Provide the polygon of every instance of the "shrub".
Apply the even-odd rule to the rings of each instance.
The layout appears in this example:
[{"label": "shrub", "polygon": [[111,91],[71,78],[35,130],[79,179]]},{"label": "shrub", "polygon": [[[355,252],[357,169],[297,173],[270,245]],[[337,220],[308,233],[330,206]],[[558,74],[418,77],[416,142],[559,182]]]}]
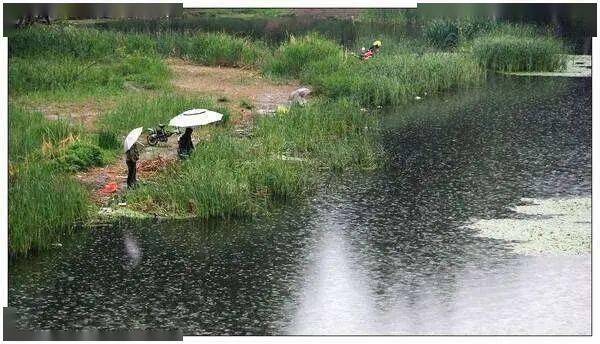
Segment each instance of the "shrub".
[{"label": "shrub", "polygon": [[477,38],[473,44],[473,54],[479,63],[486,68],[493,70],[510,72],[523,71],[529,72],[542,71],[554,71],[563,68],[565,64],[564,49],[562,45],[558,40],[548,37],[524,37],[505,35],[491,35]]},{"label": "shrub", "polygon": [[63,167],[71,171],[82,171],[94,166],[102,166],[104,163],[103,154],[99,147],[90,143],[79,141],[77,141],[71,145],[57,158],[57,162]]}]

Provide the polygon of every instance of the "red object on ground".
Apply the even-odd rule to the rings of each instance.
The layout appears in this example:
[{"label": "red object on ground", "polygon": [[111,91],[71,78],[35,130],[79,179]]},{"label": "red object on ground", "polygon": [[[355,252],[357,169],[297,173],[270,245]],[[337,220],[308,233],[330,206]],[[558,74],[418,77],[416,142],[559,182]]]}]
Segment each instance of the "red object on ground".
[{"label": "red object on ground", "polygon": [[374,54],[373,53],[371,50],[369,50],[363,54],[362,57],[365,61],[366,60],[370,58],[373,57]]},{"label": "red object on ground", "polygon": [[115,182],[109,182],[111,183],[107,183],[100,191],[101,193],[106,194],[110,194],[116,192],[118,189],[118,184]]}]

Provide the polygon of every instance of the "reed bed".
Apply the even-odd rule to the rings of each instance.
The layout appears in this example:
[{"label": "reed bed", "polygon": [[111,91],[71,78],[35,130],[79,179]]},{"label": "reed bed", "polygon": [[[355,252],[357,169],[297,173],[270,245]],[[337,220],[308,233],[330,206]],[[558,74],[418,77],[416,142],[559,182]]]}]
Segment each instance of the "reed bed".
[{"label": "reed bed", "polygon": [[227,66],[232,67],[259,66],[270,54],[269,48],[263,43],[256,41],[251,41],[245,38],[233,36],[225,33],[196,33],[192,35],[170,33],[156,35],[156,47],[158,52],[163,56],[179,57],[200,64],[214,66]]},{"label": "reed bed", "polygon": [[565,50],[561,43],[557,40],[549,37],[528,37],[508,35],[492,35],[481,37],[475,40],[472,47],[473,53],[479,64],[489,69],[498,71],[513,72],[521,71],[530,72],[555,71],[564,68],[566,62],[564,54]]},{"label": "reed bed", "polygon": [[411,101],[417,96],[429,95],[480,84],[484,80],[485,72],[469,54],[430,53],[416,54],[407,53],[399,54],[383,53],[367,61],[360,61],[356,56],[346,53],[336,44],[317,35],[313,35],[298,39],[291,39],[276,52],[273,62],[265,68],[267,73],[289,77],[299,77],[302,81],[314,86],[318,92],[330,97],[351,97],[364,106],[391,105],[400,105]]},{"label": "reed bed", "polygon": [[73,224],[86,218],[89,202],[87,192],[80,183],[70,176],[42,161],[29,161],[15,165],[11,163],[9,177],[9,251],[13,255],[24,255],[49,248],[58,242],[72,230]]}]

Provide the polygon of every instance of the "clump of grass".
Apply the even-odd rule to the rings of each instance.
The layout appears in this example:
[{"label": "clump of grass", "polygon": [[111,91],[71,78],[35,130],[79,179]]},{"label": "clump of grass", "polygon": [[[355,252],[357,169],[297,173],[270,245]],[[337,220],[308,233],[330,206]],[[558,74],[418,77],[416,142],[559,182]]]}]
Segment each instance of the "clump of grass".
[{"label": "clump of grass", "polygon": [[242,37],[237,37],[224,33],[196,33],[191,35],[169,33],[156,35],[157,43],[157,51],[164,56],[179,57],[192,61],[199,64],[208,65],[239,67],[246,66],[257,66],[265,59],[269,52],[267,46],[258,42],[254,42]]},{"label": "clump of grass", "polygon": [[37,26],[24,29],[16,30],[9,36],[9,57],[46,57],[60,55],[68,55],[77,58],[92,59],[115,55],[114,54],[118,41],[116,33],[112,33],[89,29],[82,29],[68,26],[64,27],[52,26]]},{"label": "clump of grass", "polygon": [[312,35],[299,39],[291,38],[289,42],[282,45],[276,53],[272,63],[266,66],[266,72],[279,76],[300,78],[303,82],[314,86],[317,92],[333,98],[349,97],[354,99],[364,106],[404,104],[418,96],[472,86],[481,83],[485,76],[485,72],[469,55],[461,54],[427,53],[420,54],[400,53],[382,53],[367,61],[361,61],[356,57],[346,53],[341,47],[330,41],[317,35]]},{"label": "clump of grass", "polygon": [[271,196],[285,197],[300,190],[301,176],[298,170],[300,166],[270,159],[264,155],[258,155],[252,151],[256,148],[244,139],[237,138],[221,133],[214,136],[210,142],[198,145],[192,157],[183,164],[172,169],[155,185],[151,184],[142,186],[128,195],[128,203],[133,204],[145,211],[173,214],[193,215],[203,218],[213,217],[250,216],[259,211],[266,203]]},{"label": "clump of grass", "polygon": [[168,81],[171,73],[164,61],[157,56],[151,55],[143,55],[140,53],[135,53],[130,55],[126,55],[123,59],[121,63],[117,64],[116,68],[120,76],[126,81],[130,81],[143,88],[148,89],[161,89],[168,88]]},{"label": "clump of grass", "polygon": [[20,108],[10,105],[8,118],[9,126],[9,161],[14,162],[23,161],[34,151],[39,149],[44,141],[52,144],[56,144],[71,135],[80,133],[81,129],[72,125],[66,121],[62,120],[50,121],[45,119],[42,113],[33,111],[26,111]]},{"label": "clump of grass", "polygon": [[155,54],[157,41],[148,35],[133,33],[122,33],[69,26],[54,26],[38,26],[15,30],[9,37],[9,57],[32,57],[69,56],[79,59],[92,60],[113,57],[119,53],[129,54],[134,53]]},{"label": "clump of grass", "polygon": [[120,89],[123,80],[116,75],[111,69],[111,65],[100,64],[96,64],[92,61],[84,61],[70,57],[54,58],[49,57],[45,58],[11,58],[9,65],[9,88],[12,93],[77,90],[78,93],[101,89],[114,91]]},{"label": "clump of grass", "polygon": [[425,27],[424,32],[424,36],[427,42],[431,45],[441,49],[448,49],[455,48],[459,43],[459,27],[455,21],[447,20],[431,20]]},{"label": "clump of grass", "polygon": [[86,190],[74,179],[46,163],[37,161],[11,165],[11,172],[9,176],[9,200],[8,204],[9,212],[9,253],[16,255],[26,255],[30,253],[48,248],[70,232],[73,224],[77,221],[82,220],[86,217],[88,204],[88,196]]},{"label": "clump of grass", "polygon": [[97,147],[77,139],[82,132],[80,128],[62,120],[51,121],[46,119],[38,112],[27,111],[11,105],[9,111],[9,249],[12,255],[26,255],[31,252],[46,249],[69,233],[73,223],[86,217],[89,202],[86,190],[76,181],[67,174],[65,162],[73,164],[73,159],[77,159],[78,167],[84,168],[99,163],[102,158],[102,153]]},{"label": "clump of grass", "polygon": [[527,37],[507,35],[491,35],[477,38],[474,42],[472,48],[474,56],[480,64],[486,68],[493,70],[510,72],[523,71],[530,72],[559,70],[565,66],[564,48],[558,40],[548,37]]},{"label": "clump of grass", "polygon": [[317,34],[310,34],[300,38],[292,37],[285,43],[280,46],[271,62],[265,66],[265,71],[269,74],[297,78],[306,67],[325,58],[341,61],[343,57],[343,50],[335,43]]},{"label": "clump of grass", "polygon": [[99,132],[97,136],[97,143],[100,148],[110,150],[115,150],[121,148],[121,142],[115,132],[111,130],[104,129]]},{"label": "clump of grass", "polygon": [[292,106],[288,112],[278,114],[271,118],[261,118],[257,120],[254,136],[262,141],[264,145],[274,152],[287,156],[316,161],[325,169],[338,171],[351,167],[358,167],[362,169],[371,169],[377,165],[377,145],[374,141],[377,119],[361,111],[358,102],[345,98],[329,101],[317,100],[313,101],[304,106]]},{"label": "clump of grass", "polygon": [[187,51],[185,51],[183,56],[195,62],[207,65],[232,66],[236,67],[250,65],[256,65],[263,53],[255,44],[244,38],[239,38],[223,33],[208,33],[194,35],[190,40]]}]

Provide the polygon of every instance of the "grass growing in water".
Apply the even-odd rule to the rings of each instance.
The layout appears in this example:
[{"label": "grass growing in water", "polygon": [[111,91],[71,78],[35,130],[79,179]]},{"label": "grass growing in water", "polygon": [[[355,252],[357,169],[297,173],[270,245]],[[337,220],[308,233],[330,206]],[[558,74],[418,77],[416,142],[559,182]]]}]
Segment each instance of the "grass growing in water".
[{"label": "grass growing in water", "polygon": [[339,66],[335,72],[328,74],[324,71],[336,68],[330,65],[333,61],[325,61],[309,66],[302,78],[330,97],[350,96],[365,106],[382,105],[401,105],[414,100],[416,96],[424,96],[478,85],[484,80],[485,74],[484,70],[478,66],[476,62],[467,55],[440,53],[427,53],[422,55],[406,54],[394,56],[381,56],[377,59],[365,62],[350,60]]},{"label": "grass growing in water", "polygon": [[548,37],[521,37],[509,35],[492,35],[478,38],[474,41],[472,49],[475,57],[480,64],[485,67],[493,70],[510,72],[523,71],[530,72],[559,70],[565,66],[564,48],[558,40]]},{"label": "grass growing in water", "polygon": [[24,255],[31,251],[35,251],[49,248],[63,236],[69,232],[75,222],[86,218],[88,203],[88,196],[82,185],[71,177],[58,170],[46,163],[39,161],[34,161],[11,166],[11,171],[9,175],[9,251],[16,255]]},{"label": "grass growing in water", "polygon": [[[106,155],[116,148],[114,138],[103,138],[109,146],[106,151],[97,146],[93,135],[86,134],[81,127],[75,126],[64,120],[47,120],[40,112],[26,111],[11,104],[8,117],[9,129],[9,248],[11,255],[26,255],[32,252],[49,248],[64,236],[69,234],[74,223],[86,219],[90,202],[87,190],[71,176],[69,172],[84,170],[92,166],[99,166],[105,163]],[[122,147],[119,140],[117,149]]]}]

